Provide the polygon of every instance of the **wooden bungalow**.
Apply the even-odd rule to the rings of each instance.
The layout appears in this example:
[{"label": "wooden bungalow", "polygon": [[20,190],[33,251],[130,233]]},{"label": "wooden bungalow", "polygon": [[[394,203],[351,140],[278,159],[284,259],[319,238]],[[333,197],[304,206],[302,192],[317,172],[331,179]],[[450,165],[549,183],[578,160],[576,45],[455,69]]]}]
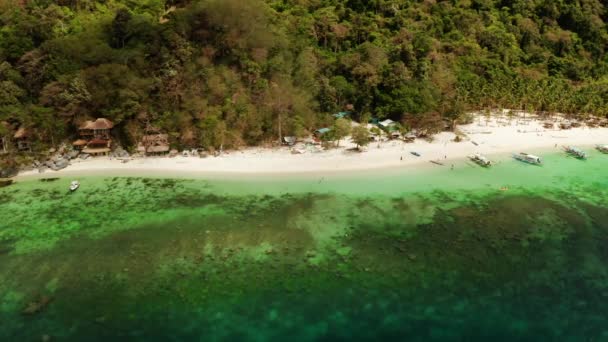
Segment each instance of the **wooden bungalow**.
[{"label": "wooden bungalow", "polygon": [[147,155],[152,154],[164,154],[170,152],[169,138],[168,134],[147,134],[149,135],[144,135],[138,144],[137,149],[138,152],[143,153]]},{"label": "wooden bungalow", "polygon": [[29,138],[30,136],[30,131],[23,126],[20,126],[13,136],[14,139],[16,143],[17,149],[20,151],[30,151],[31,149]]},{"label": "wooden bungalow", "polygon": [[114,125],[110,120],[103,118],[99,118],[94,121],[85,121],[79,128],[80,136],[84,138],[88,137],[91,139],[95,138],[102,139],[110,139],[110,132]]},{"label": "wooden bungalow", "polygon": [[94,121],[85,121],[79,128],[80,139],[73,142],[73,146],[78,149],[81,149],[83,153],[94,155],[107,155],[111,150],[112,141],[111,138],[111,130],[114,125],[110,120],[103,118],[99,118]]},{"label": "wooden bungalow", "polygon": [[107,155],[111,150],[111,139],[106,139],[94,138],[87,143],[86,147],[83,148],[81,152],[92,155]]}]

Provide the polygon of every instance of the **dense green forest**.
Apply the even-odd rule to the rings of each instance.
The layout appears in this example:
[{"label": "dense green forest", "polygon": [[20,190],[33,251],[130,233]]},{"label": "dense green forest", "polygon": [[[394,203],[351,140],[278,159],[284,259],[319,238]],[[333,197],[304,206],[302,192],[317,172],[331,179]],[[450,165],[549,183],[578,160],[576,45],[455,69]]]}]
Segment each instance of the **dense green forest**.
[{"label": "dense green forest", "polygon": [[412,127],[460,117],[467,110],[504,107],[537,111],[606,116],[608,112],[608,0],[448,0],[197,0],[0,0],[0,120],[10,125],[0,125],[2,135],[20,125],[28,127],[45,146],[75,138],[77,125],[88,118],[107,117],[115,123],[114,135],[125,145],[131,146],[150,125],[169,133],[174,147],[234,148],[276,141],[280,135],[301,135],[332,123],[331,113],[348,109],[356,120],[367,120],[371,117],[390,118]]}]

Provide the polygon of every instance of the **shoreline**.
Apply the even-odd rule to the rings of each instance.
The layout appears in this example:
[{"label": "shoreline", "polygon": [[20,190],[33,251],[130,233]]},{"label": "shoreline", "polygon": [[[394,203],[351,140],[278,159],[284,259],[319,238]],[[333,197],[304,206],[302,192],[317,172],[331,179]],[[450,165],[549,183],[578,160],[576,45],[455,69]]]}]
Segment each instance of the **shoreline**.
[{"label": "shoreline", "polygon": [[[454,142],[455,132],[442,132],[434,136],[432,143],[418,139],[413,143],[391,140],[382,143],[374,142],[369,144],[365,152],[348,151],[356,146],[348,139],[342,142],[341,147],[319,152],[309,151],[303,154],[292,154],[289,147],[271,148],[248,148],[243,150],[227,152],[218,157],[138,157],[126,163],[107,157],[99,157],[86,160],[74,160],[68,168],[58,171],[39,172],[35,170],[19,173],[13,180],[21,180],[85,175],[96,176],[110,175],[121,176],[138,176],[224,179],[314,176],[349,174],[383,170],[402,170],[406,168],[423,170],[461,164],[473,153],[480,153],[492,159],[502,159],[518,152],[539,153],[561,149],[562,145],[574,145],[588,149],[595,145],[608,143],[608,128],[597,128],[579,127],[566,130],[544,129],[541,121],[536,119],[516,120],[506,123],[504,118],[496,117],[489,119],[477,117],[474,123],[458,126],[457,130],[466,134],[465,141]],[[432,161],[440,161],[444,166],[434,165]],[[413,151],[420,153],[420,158],[412,155]]]}]

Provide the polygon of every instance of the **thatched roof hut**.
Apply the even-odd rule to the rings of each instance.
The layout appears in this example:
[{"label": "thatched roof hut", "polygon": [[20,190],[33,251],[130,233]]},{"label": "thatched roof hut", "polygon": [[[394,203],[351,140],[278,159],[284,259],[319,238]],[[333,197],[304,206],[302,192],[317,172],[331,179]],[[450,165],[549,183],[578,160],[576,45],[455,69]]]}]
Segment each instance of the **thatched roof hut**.
[{"label": "thatched roof hut", "polygon": [[82,148],[87,145],[88,142],[86,140],[82,139],[78,139],[72,143],[73,146],[77,148]]},{"label": "thatched roof hut", "polygon": [[114,125],[110,120],[103,118],[99,118],[94,121],[86,121],[81,125],[79,129],[82,130],[108,130],[113,129]]},{"label": "thatched roof hut", "polygon": [[99,118],[94,121],[86,121],[79,127],[79,131],[80,135],[86,139],[95,138],[99,138],[110,139],[110,130],[115,126],[110,120],[103,118]]},{"label": "thatched roof hut", "polygon": [[143,153],[154,153],[152,154],[160,153],[164,153],[169,152],[170,148],[169,142],[169,138],[168,134],[150,134],[148,135],[144,135],[140,141],[137,147],[137,151]]}]

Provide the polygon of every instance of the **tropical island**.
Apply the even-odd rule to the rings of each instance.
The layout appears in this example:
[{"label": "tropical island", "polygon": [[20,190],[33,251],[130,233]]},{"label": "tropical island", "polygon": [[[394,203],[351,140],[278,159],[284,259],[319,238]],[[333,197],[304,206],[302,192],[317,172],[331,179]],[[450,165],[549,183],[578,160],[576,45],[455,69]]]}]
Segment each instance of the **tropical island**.
[{"label": "tropical island", "polygon": [[608,341],[608,176],[608,3],[604,0],[448,0],[0,0],[0,341],[456,341]]},{"label": "tropical island", "polygon": [[[117,156],[175,153],[214,155],[256,146],[272,147],[293,141],[316,141],[330,147],[352,133],[347,120],[370,130],[354,129],[356,147],[384,133],[387,138],[428,137],[475,121],[474,111],[484,116],[494,113],[512,117],[526,113],[546,119],[561,116],[595,127],[605,125],[608,105],[606,6],[592,0],[563,3],[524,1],[506,7],[494,1],[425,2],[404,4],[397,1],[219,1],[83,2],[56,4],[46,2],[5,0],[0,5],[0,105],[1,167],[6,170],[29,169],[58,158],[69,159],[80,151],[87,155],[110,154]],[[59,161],[50,168],[64,168],[68,161]],[[602,143],[606,141],[590,140],[586,144]]]}]

